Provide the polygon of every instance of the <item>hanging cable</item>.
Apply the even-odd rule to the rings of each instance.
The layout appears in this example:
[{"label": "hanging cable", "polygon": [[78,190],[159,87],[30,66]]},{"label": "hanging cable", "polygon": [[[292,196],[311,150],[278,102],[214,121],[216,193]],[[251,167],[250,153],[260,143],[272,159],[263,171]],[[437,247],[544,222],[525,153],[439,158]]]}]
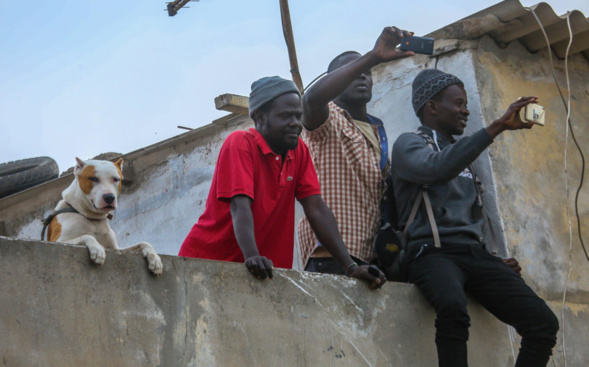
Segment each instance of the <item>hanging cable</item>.
[{"label": "hanging cable", "polygon": [[[554,66],[552,59],[552,53],[549,40],[545,30],[540,20],[532,8],[526,8],[530,10],[539,25],[547,44],[553,79],[557,87],[559,94],[564,105],[568,116],[567,123],[571,133],[573,140],[581,158],[581,169],[580,182],[575,195],[575,210],[577,221],[577,226],[580,242],[586,258],[589,262],[589,254],[584,243],[582,232],[579,212],[578,205],[580,193],[584,182],[585,168],[585,158],[578,142],[571,123],[568,104],[566,103],[559,84],[556,78]],[[567,18],[571,37],[572,40],[572,31],[570,27],[570,12]],[[567,56],[568,58],[568,51]],[[568,68],[567,73],[568,75]]]},{"label": "hanging cable", "polygon": [[326,72],[324,72],[310,82],[303,90],[304,93],[315,81],[316,81],[326,74],[327,74],[327,70]]},{"label": "hanging cable", "polygon": [[567,84],[567,116],[565,122],[566,131],[564,151],[565,182],[566,192],[566,211],[569,228],[569,270],[565,282],[563,293],[561,312],[561,319],[563,320],[562,331],[562,349],[563,353],[564,367],[567,367],[565,333],[566,323],[564,322],[565,318],[566,295],[571,274],[572,274],[572,246],[573,242],[572,233],[572,226],[568,206],[569,196],[567,156],[568,138],[569,130],[572,130],[570,126],[567,122],[570,121],[570,103],[571,99],[570,84],[570,80],[568,72],[568,56],[573,39],[572,30],[570,24],[570,13],[567,13],[567,24],[569,31],[570,38],[565,55],[565,73]]},{"label": "hanging cable", "polygon": [[571,101],[570,80],[568,70],[568,57],[573,40],[573,35],[570,23],[570,17],[571,13],[567,11],[567,25],[569,32],[569,41],[565,55],[565,72],[568,93],[566,104],[555,74],[550,45],[547,35],[543,26],[532,8],[530,9],[532,13],[539,25],[545,38],[549,52],[552,72],[553,77],[566,110],[567,114],[565,125],[566,129],[565,146],[565,174],[567,219],[569,224],[569,267],[564,287],[561,314],[562,325],[561,329],[562,349],[564,364],[565,367],[567,364],[566,353],[565,330],[566,326],[564,313],[566,304],[566,297],[568,285],[572,271],[572,226],[570,219],[568,208],[569,195],[568,180],[567,156],[568,136],[569,131],[580,154],[582,166],[580,183],[575,196],[575,213],[576,213],[579,238],[588,261],[589,257],[583,241],[581,229],[580,217],[578,209],[578,200],[583,183],[584,178],[585,162],[583,153],[576,139],[570,118],[571,112]]}]

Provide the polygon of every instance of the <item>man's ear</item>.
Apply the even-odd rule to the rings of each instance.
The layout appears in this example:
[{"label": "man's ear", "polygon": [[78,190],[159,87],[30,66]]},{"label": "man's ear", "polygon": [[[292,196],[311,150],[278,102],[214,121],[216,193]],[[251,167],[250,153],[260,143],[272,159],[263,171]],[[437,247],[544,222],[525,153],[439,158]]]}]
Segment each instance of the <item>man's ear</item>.
[{"label": "man's ear", "polygon": [[264,112],[260,111],[256,111],[252,116],[252,118],[254,121],[255,126],[256,130],[259,130],[265,123],[266,118],[266,114]]},{"label": "man's ear", "polygon": [[431,115],[437,115],[437,105],[435,101],[430,99],[431,100],[428,100],[424,106],[424,112],[428,112]]}]

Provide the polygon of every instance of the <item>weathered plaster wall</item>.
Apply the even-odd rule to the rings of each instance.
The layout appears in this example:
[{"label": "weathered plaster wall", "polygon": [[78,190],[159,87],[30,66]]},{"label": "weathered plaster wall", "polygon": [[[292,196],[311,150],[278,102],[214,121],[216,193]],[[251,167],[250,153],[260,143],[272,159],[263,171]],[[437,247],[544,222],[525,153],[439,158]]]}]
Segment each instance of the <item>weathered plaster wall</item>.
[{"label": "weathered plaster wall", "polygon": [[[500,49],[488,39],[484,39],[475,53],[475,63],[483,111],[488,123],[502,114],[504,109],[516,98],[523,95],[535,95],[546,109],[546,127],[536,126],[528,131],[507,132],[500,135],[490,149],[493,159],[501,212],[511,253],[520,259],[530,277],[530,282],[549,296],[556,298],[561,297],[569,266],[569,231],[566,211],[567,207],[564,161],[566,111],[554,83],[548,58],[543,54],[535,55],[528,53],[519,43],[513,43],[506,49]],[[570,136],[567,152],[568,184],[569,195],[568,206],[573,232],[573,270],[569,284],[568,298],[571,302],[589,304],[589,264],[582,250],[577,231],[574,204],[574,195],[579,184],[581,167],[581,159]],[[572,95],[571,114],[575,134],[582,148],[588,155],[589,139],[589,63],[580,55],[570,61],[569,69]],[[585,185],[579,199],[582,229],[586,237],[589,231],[589,188]],[[561,86],[566,88],[563,61],[556,61],[557,77]]]},{"label": "weathered plaster wall", "polygon": [[[289,270],[277,270],[273,280],[259,281],[250,276],[242,264],[163,256],[164,274],[157,278],[147,271],[145,261],[137,254],[119,254],[108,250],[105,266],[98,267],[90,263],[87,249],[82,247],[0,238],[0,360],[3,366],[240,366],[387,366],[428,367],[436,365],[434,337],[434,314],[417,289],[408,284],[391,283],[376,291],[369,290],[366,285],[345,277],[305,273]],[[469,360],[471,366],[502,367],[514,365],[511,343],[507,328],[472,301],[469,309],[473,324],[469,346]],[[579,357],[589,358],[586,350]]]},{"label": "weathered plaster wall", "polygon": [[[547,54],[531,55],[517,43],[513,43],[506,49],[500,49],[488,39],[483,39],[474,55],[477,78],[481,92],[482,110],[489,124],[511,101],[521,95],[535,95],[546,108],[546,127],[533,127],[530,131],[508,132],[498,137],[490,149],[497,183],[500,209],[511,254],[517,257],[523,265],[527,282],[548,300],[561,304],[566,295],[565,307],[558,306],[565,339],[567,357],[575,356],[580,350],[570,346],[580,338],[586,339],[589,331],[589,263],[581,247],[574,205],[574,197],[580,181],[581,158],[570,136],[566,152],[567,156],[568,198],[565,177],[565,160],[566,112],[552,77],[550,64]],[[571,118],[575,135],[587,158],[589,143],[589,64],[582,56],[578,55],[569,61],[571,96]],[[585,243],[589,243],[589,192],[586,174],[584,186],[579,198],[580,221]],[[555,64],[557,79],[562,88],[567,89],[563,61],[557,60]],[[569,218],[571,223],[572,243],[569,234]]]}]

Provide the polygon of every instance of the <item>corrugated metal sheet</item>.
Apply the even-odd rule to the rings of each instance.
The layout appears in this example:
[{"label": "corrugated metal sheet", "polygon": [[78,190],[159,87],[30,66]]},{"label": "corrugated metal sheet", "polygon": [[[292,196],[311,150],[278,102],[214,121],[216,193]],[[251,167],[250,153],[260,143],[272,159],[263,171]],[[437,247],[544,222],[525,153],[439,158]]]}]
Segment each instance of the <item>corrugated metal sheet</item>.
[{"label": "corrugated metal sheet", "polygon": [[436,39],[475,39],[484,35],[488,35],[502,47],[512,41],[517,40],[523,44],[531,53],[546,48],[546,42],[539,25],[532,12],[535,12],[547,34],[553,51],[557,57],[564,58],[569,40],[569,30],[567,24],[567,16],[570,17],[570,22],[573,35],[573,43],[570,50],[569,55],[581,53],[589,60],[589,20],[582,12],[575,10],[561,16],[557,15],[549,4],[543,2],[527,8],[522,5],[519,0],[506,0],[431,33],[427,36]]}]

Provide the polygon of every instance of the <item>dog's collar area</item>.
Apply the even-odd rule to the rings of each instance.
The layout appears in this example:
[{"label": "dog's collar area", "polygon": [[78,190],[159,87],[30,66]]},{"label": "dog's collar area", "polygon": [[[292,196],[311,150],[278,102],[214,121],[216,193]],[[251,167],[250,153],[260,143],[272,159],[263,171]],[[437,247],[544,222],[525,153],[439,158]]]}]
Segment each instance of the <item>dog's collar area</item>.
[{"label": "dog's collar area", "polygon": [[[73,211],[67,210],[67,212],[74,212],[85,217],[86,219],[94,221],[101,220],[105,219],[103,218],[91,218],[84,215],[75,209],[72,205],[67,202],[64,203],[69,206],[72,210]],[[110,213],[106,215],[106,219],[111,220],[113,219],[113,215]],[[95,208],[96,208],[93,203],[92,203]],[[68,209],[66,208],[65,208],[63,209]]]},{"label": "dog's collar area", "polygon": [[[75,213],[80,215],[89,220],[95,221],[98,220],[102,220],[105,218],[90,218],[85,216],[78,211],[69,203],[65,202],[65,204],[69,206],[55,211],[47,216],[46,218],[42,219],[43,227],[41,236],[41,240],[44,240],[46,230],[49,225],[54,218],[60,214],[67,213]],[[112,221],[113,215],[109,213],[106,218]]]}]

